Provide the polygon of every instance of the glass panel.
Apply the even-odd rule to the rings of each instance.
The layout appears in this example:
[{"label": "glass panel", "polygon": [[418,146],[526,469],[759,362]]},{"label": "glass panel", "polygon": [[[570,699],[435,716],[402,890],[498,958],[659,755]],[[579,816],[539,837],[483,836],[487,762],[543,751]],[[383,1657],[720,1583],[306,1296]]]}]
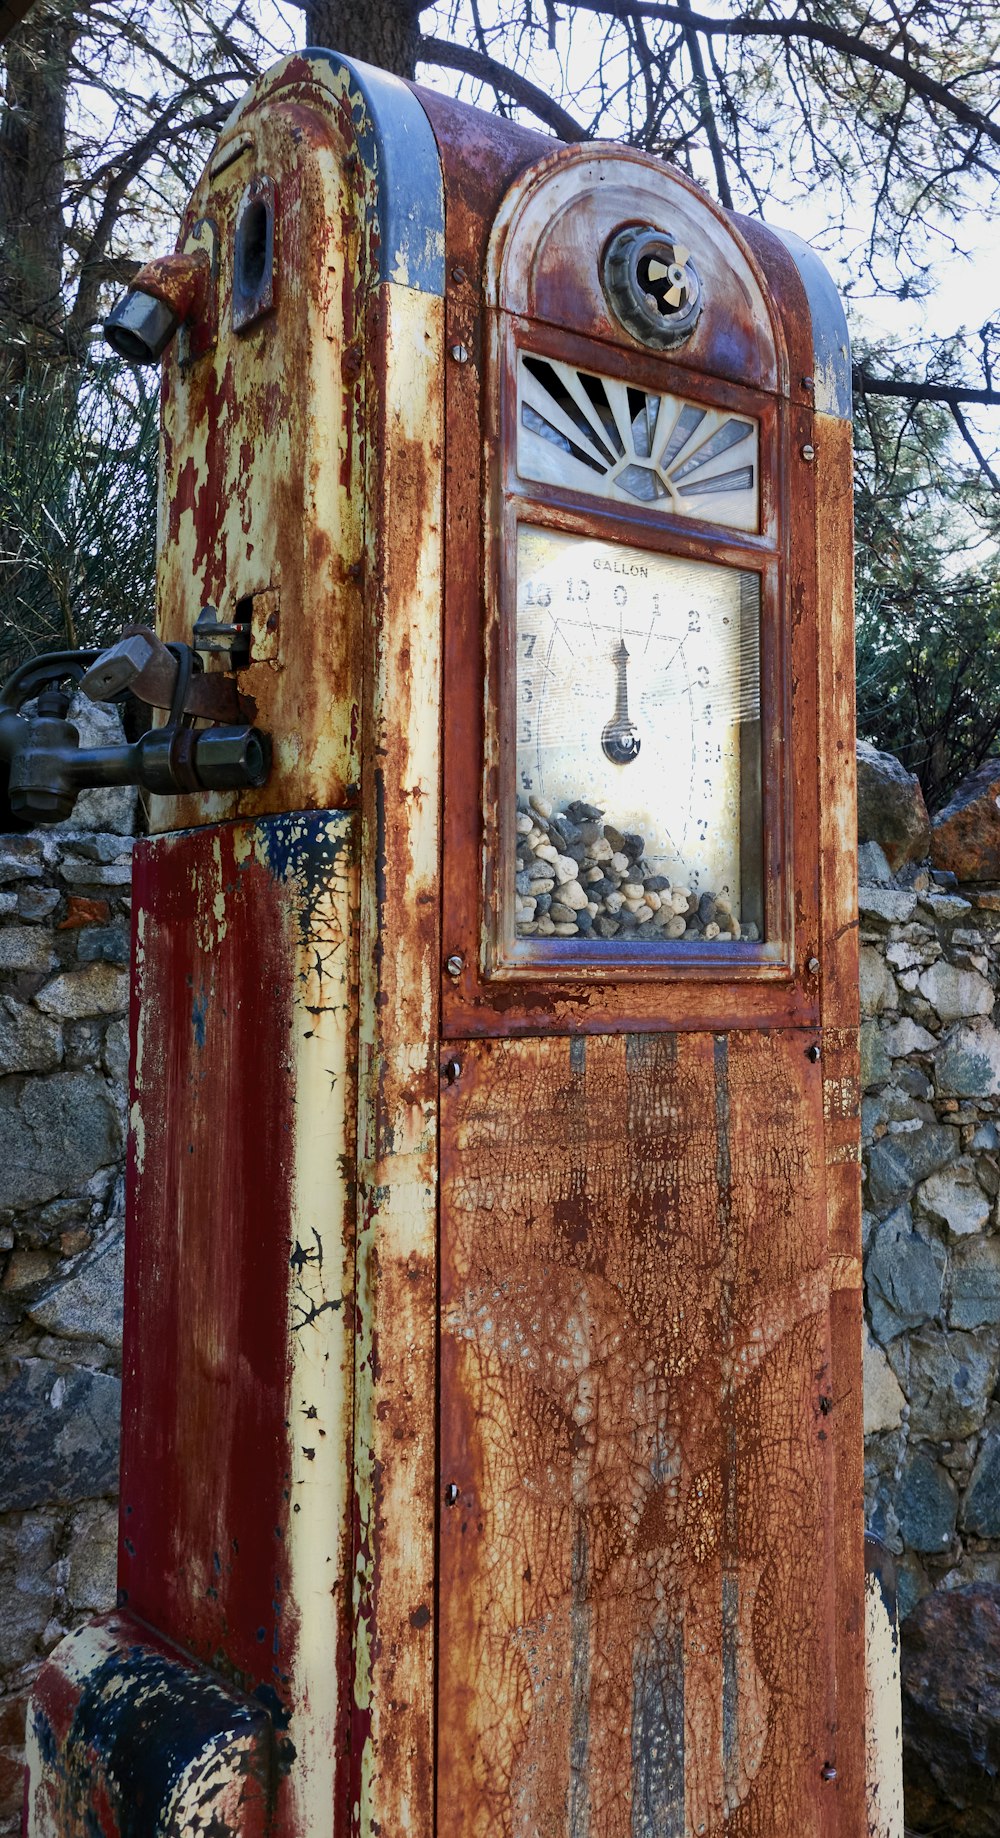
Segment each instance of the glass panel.
[{"label": "glass panel", "polygon": [[662,512],[756,532],[759,524],[758,423],[724,409],[710,409],[601,378],[563,362],[519,354],[518,472],[523,479],[544,481],[618,503],[638,500]]},{"label": "glass panel", "polygon": [[515,932],[521,938],[652,944],[756,939],[761,936],[760,576],[755,573],[522,525],[517,538]]}]

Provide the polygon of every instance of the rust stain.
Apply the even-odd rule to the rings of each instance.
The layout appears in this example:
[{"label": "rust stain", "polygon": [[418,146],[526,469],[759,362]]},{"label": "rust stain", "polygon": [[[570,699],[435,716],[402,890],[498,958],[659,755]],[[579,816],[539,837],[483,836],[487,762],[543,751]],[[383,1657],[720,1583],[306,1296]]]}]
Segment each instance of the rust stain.
[{"label": "rust stain", "polygon": [[829,1371],[829,1272],[826,1259],[820,1075],[803,1062],[798,1036],[746,1034],[465,1044],[462,1076],[447,1089],[442,1112],[442,1479],[458,1488],[459,1503],[442,1511],[439,1799],[443,1832],[655,1834],[726,1831],[765,1836],[826,1831],[822,1781],[802,1758],[827,1752],[836,1688],[830,1650],[830,1456],[811,1374]]}]

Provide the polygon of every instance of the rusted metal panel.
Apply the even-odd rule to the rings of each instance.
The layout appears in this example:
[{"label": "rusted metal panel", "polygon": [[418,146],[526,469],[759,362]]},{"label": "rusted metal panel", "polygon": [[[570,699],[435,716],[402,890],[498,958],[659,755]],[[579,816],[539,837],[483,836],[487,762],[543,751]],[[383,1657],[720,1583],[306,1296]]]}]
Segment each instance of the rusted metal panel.
[{"label": "rusted metal panel", "polygon": [[659,1036],[464,1043],[459,1074],[442,1095],[441,1601],[439,1811],[441,1833],[646,1834],[737,1833],[769,1838],[859,1830],[861,1810],[842,1791],[837,1706],[834,1462],[826,1424],[839,1394],[830,1351],[831,1269],[826,1238],[821,1071],[795,1033]]},{"label": "rusted metal panel", "polygon": [[[496,709],[501,688],[502,577],[511,531],[499,508],[501,488],[512,472],[512,422],[497,380],[505,363],[509,325],[522,337],[529,324],[532,346],[632,378],[637,384],[682,390],[688,353],[681,364],[607,343],[604,305],[595,296],[597,256],[616,215],[611,205],[579,204],[593,235],[577,235],[549,196],[585,171],[589,150],[557,155],[526,172],[503,207],[487,253],[485,231],[474,245],[469,213],[448,224],[449,274],[460,276],[449,311],[470,361],[449,367],[444,899],[446,958],[462,961],[443,991],[444,1032],[457,1039],[479,1033],[601,1032],[609,1027],[708,1028],[734,1025],[815,1025],[820,1004],[815,970],[819,938],[815,479],[804,454],[812,429],[809,391],[792,386],[785,354],[785,321],[809,315],[789,254],[765,232],[792,291],[793,312],[785,297],[758,316],[750,312],[750,284],[721,287],[729,312],[705,323],[705,351],[718,358],[724,323],[736,316],[770,355],[761,372],[769,391],[791,390],[792,410],[771,395],[755,399],[766,425],[776,425],[774,443],[767,443],[763,480],[764,521],[759,539],[747,537],[747,556],[689,528],[670,531],[669,547],[739,564],[751,560],[752,545],[773,555],[764,621],[772,662],[764,690],[773,696],[765,735],[766,798],[773,878],[794,963],[630,969],[623,959],[575,979],[567,962],[558,979],[482,977],[483,866],[497,857],[501,762],[496,747],[510,709],[484,727],[480,724],[480,659],[488,658],[487,706]],[[539,327],[517,315],[528,305],[537,256],[534,211],[544,213],[547,247],[563,237],[574,284],[564,287],[571,332]],[[647,186],[658,188],[661,217],[678,191],[691,214],[700,209],[712,238],[729,235],[710,206],[666,168],[640,163]],[[607,507],[546,508],[545,516],[563,528],[611,530],[598,513]],[[740,276],[751,277],[753,298],[768,296],[754,251],[730,235],[732,258]],[[443,134],[450,198],[452,185],[461,190],[453,141]],[[480,520],[485,533],[479,585],[469,578]],[[724,379],[698,383],[728,401]],[[641,510],[628,520],[632,540],[640,539]],[[470,430],[483,430],[480,469]],[[467,768],[470,759],[481,761],[481,787]],[[477,248],[479,273],[468,270],[469,247]]]},{"label": "rusted metal panel", "polygon": [[[787,392],[787,378],[782,331],[763,279],[734,231],[734,222],[687,177],[657,158],[614,146],[561,148],[509,189],[496,220],[490,254],[490,294],[509,312],[613,344],[621,344],[621,327],[611,314],[600,281],[599,257],[613,228],[628,222],[662,224],[683,243],[697,242],[704,286],[704,310],[695,335],[684,350],[684,368],[772,394]],[[515,260],[508,260],[507,241],[519,246]]]},{"label": "rusted metal panel", "polygon": [[[344,805],[359,777],[360,631],[364,570],[367,423],[363,380],[366,289],[378,283],[380,233],[372,119],[351,68],[324,56],[289,58],[255,88],[227,126],[187,209],[178,247],[195,248],[210,224],[215,248],[218,334],[214,348],[196,362],[170,361],[164,372],[158,603],[160,636],[188,642],[201,605],[214,604],[223,620],[254,620],[254,599],[272,597],[271,628],[239,676],[240,691],[254,702],[258,723],[274,736],[275,764],[266,787],[238,798],[222,794],[154,803],[153,828],[167,829],[244,813]],[[274,204],[272,305],[242,326],[233,324],[236,242],[250,180],[267,180]]]},{"label": "rusted metal panel", "polygon": [[383,289],[373,347],[384,353],[384,369],[370,384],[379,402],[369,487],[375,543],[370,568],[363,723],[358,1192],[354,1471],[354,1597],[355,1635],[351,1829],[365,1835],[393,1831],[431,1838],[434,1802],[434,1572],[440,753],[440,677],[444,322],[443,303],[429,294],[394,286]]},{"label": "rusted metal panel", "polygon": [[27,1829],[32,1838],[126,1838],[140,1828],[150,1838],[267,1838],[275,1784],[274,1727],[264,1706],[233,1693],[130,1617],[117,1612],[81,1628],[61,1642],[45,1662],[34,1687],[27,1732]]},{"label": "rusted metal panel", "polygon": [[354,1057],[356,880],[354,822],[348,813],[312,813],[195,832],[138,846],[135,870],[135,982],[122,1469],[120,1587],[129,1609],[268,1707],[279,1735],[275,1832],[320,1833],[338,1792],[344,1796],[350,1688],[350,1486],[353,1342]]}]

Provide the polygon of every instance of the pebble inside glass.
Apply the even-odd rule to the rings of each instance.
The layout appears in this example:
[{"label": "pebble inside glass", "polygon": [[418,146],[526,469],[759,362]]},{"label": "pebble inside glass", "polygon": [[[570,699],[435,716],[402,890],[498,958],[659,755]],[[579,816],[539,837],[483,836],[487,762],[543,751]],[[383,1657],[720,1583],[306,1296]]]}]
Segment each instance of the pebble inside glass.
[{"label": "pebble inside glass", "polygon": [[520,524],[517,537],[515,930],[518,937],[600,943],[728,942],[761,936],[760,699],[760,580],[756,573]]}]

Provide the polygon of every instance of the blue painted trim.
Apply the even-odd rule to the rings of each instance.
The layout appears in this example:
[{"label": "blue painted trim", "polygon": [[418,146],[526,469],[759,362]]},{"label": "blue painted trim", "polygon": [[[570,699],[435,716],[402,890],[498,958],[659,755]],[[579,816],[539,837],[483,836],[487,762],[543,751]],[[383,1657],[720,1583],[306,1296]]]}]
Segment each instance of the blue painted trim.
[{"label": "blue painted trim", "polygon": [[[379,281],[409,287],[426,294],[443,296],[445,283],[443,181],[437,143],[425,112],[410,88],[397,77],[324,48],[309,47],[293,56],[329,66],[333,73],[346,75],[359,157],[374,178],[377,202],[374,210]],[[281,83],[266,71],[227,121],[226,132],[234,126],[238,117],[267,93],[280,94]]]},{"label": "blue painted trim", "polygon": [[824,262],[811,246],[794,232],[768,224],[767,228],[784,244],[795,261],[806,291],[812,319],[814,349],[815,407],[819,412],[850,420],[853,412],[850,338],[844,309],[839,292]]}]

